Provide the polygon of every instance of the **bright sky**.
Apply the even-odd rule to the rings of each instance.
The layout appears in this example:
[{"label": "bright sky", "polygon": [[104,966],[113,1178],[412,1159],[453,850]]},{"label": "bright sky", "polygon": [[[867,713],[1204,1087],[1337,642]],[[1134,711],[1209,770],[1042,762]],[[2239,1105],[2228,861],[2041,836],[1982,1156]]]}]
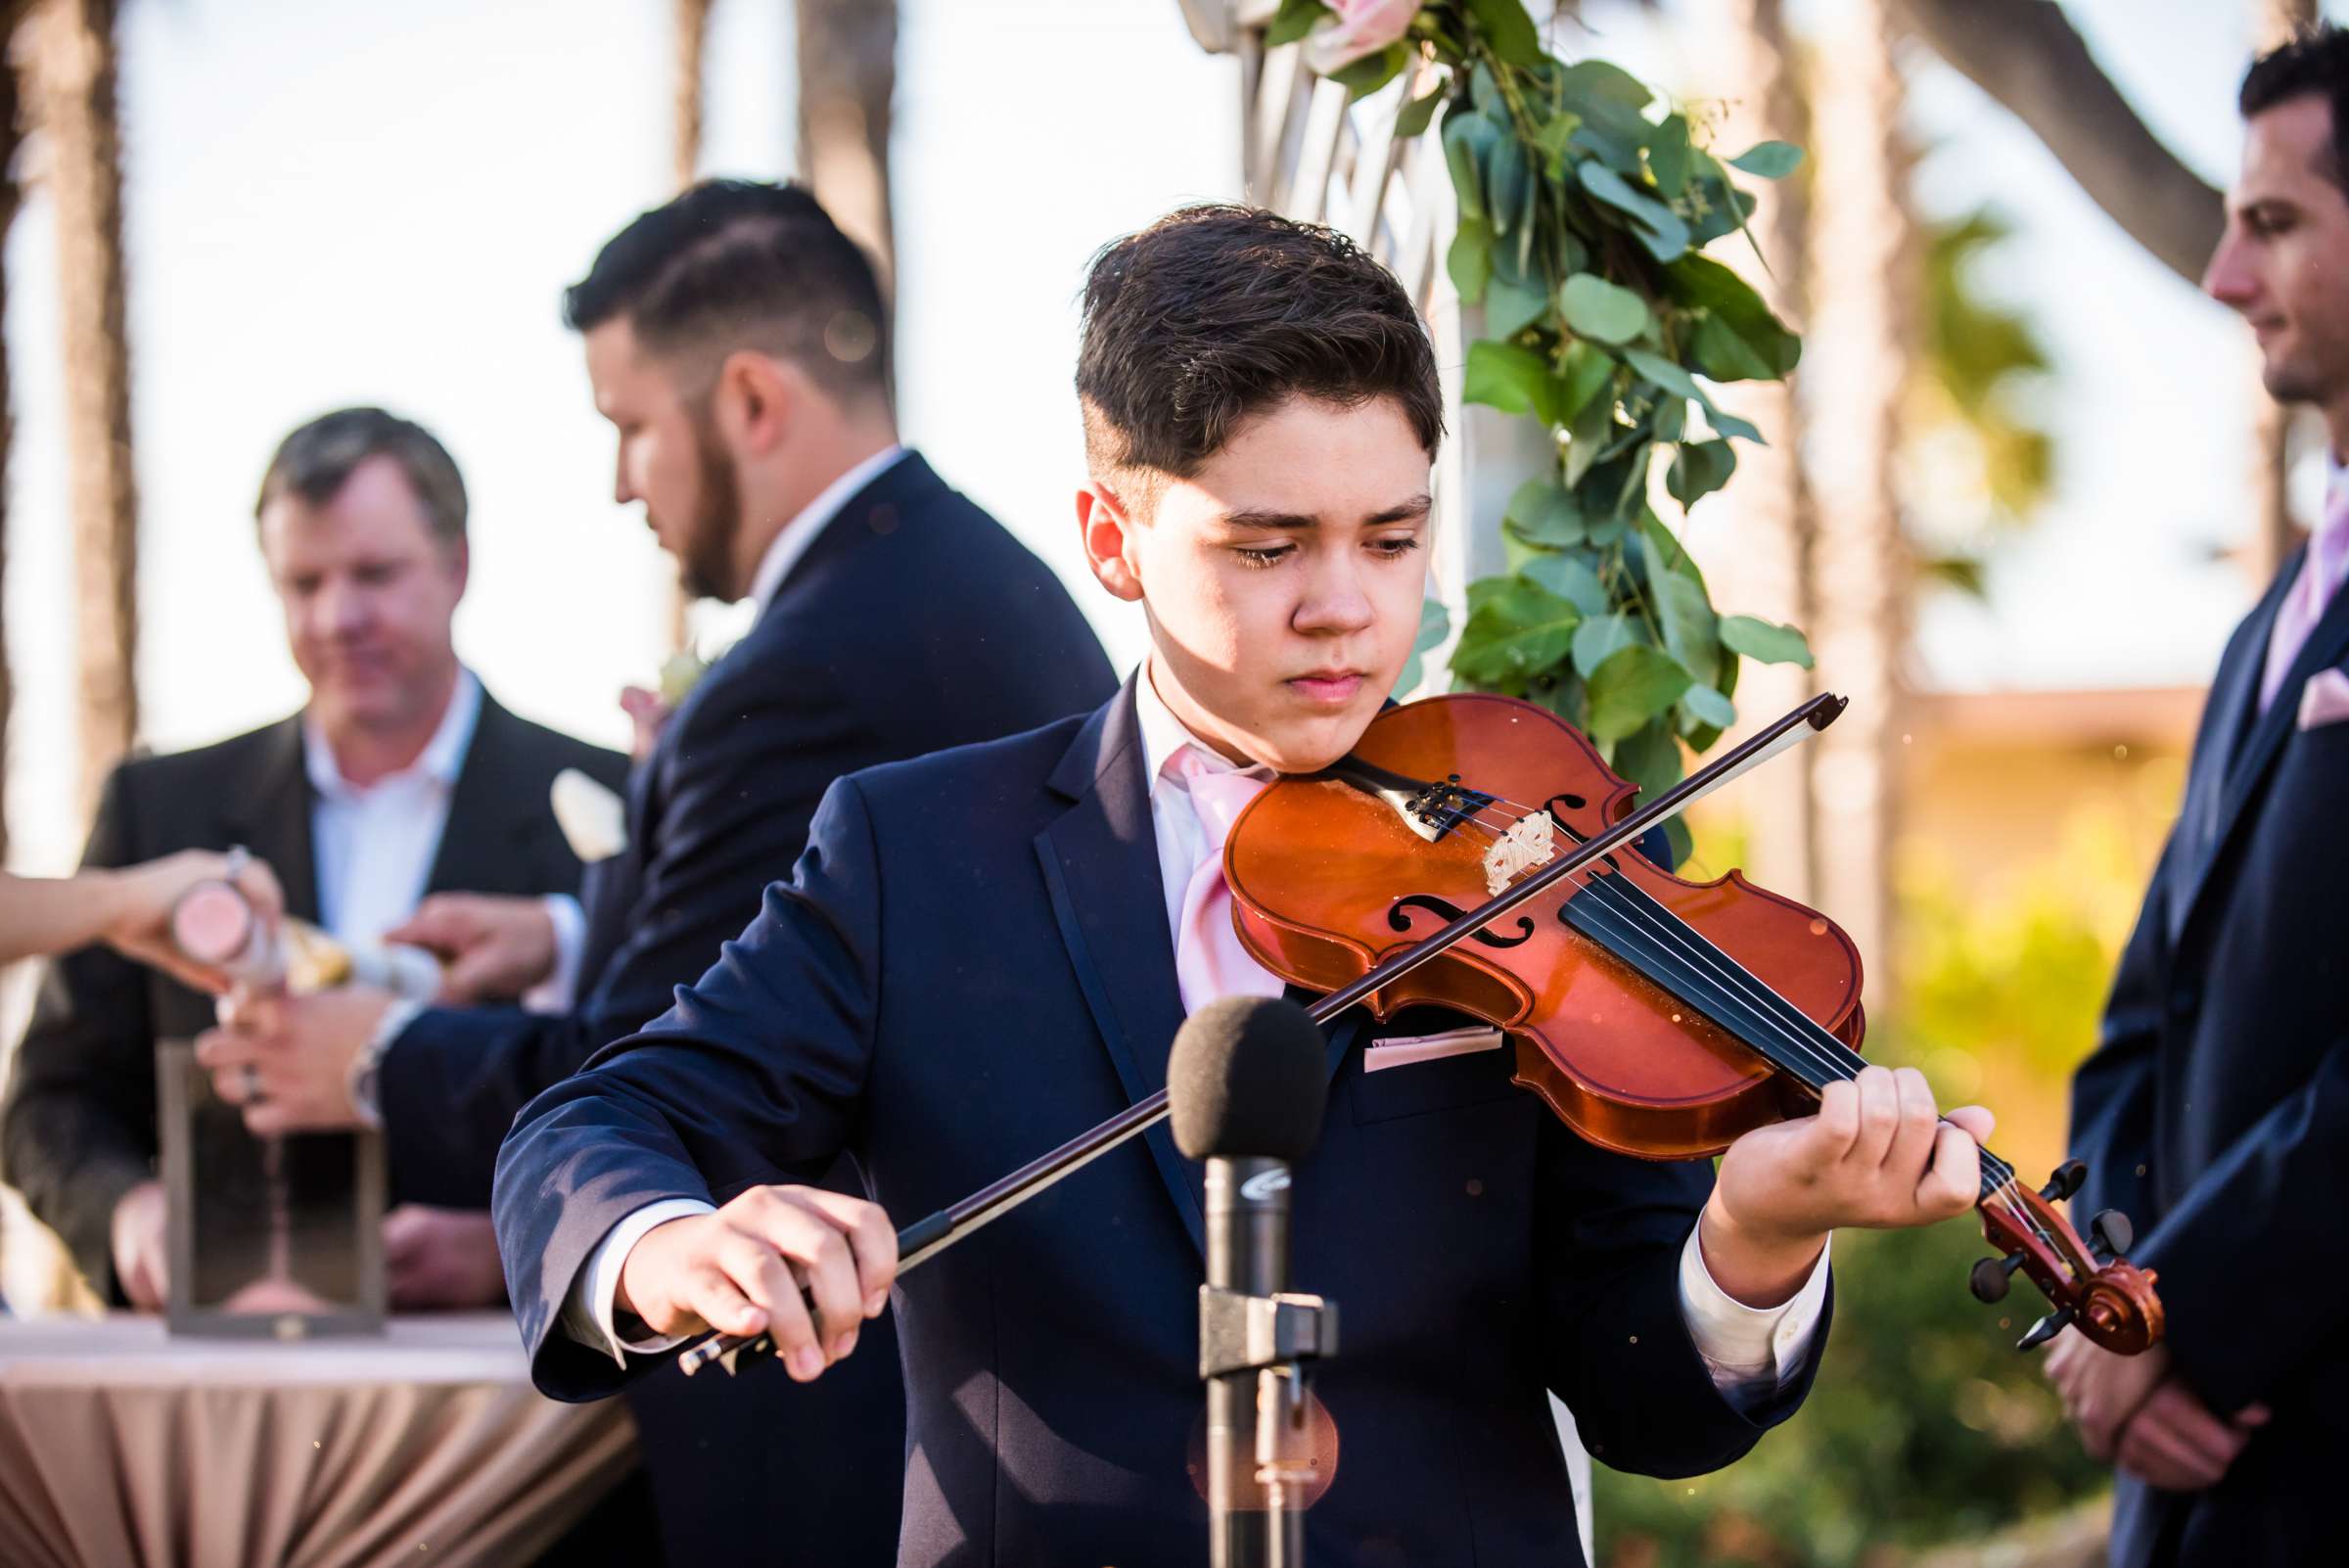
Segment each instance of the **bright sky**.
[{"label": "bright sky", "polygon": [[[668,194],[671,43],[666,0],[409,0],[397,7],[322,7],[286,0],[145,0],[127,7],[123,81],[137,453],[143,508],[141,685],[146,738],[169,750],[280,717],[301,699],[252,539],[251,495],[271,447],[297,422],[343,402],[379,401],[435,429],[458,457],[473,495],[474,582],[458,622],[459,649],[510,707],[608,743],[623,738],[616,689],[652,672],[662,652],[670,574],[637,516],[610,500],[611,438],[589,406],[576,342],[559,326],[558,296],[619,224]],[[1066,575],[1122,665],[1139,654],[1140,625],[1079,576],[1069,502],[1081,456],[1070,382],[1077,287],[1091,250],[1185,200],[1237,198],[1236,67],[1195,48],[1172,0],[901,0],[895,177],[900,275],[899,372],[906,438]],[[2233,320],[2144,258],[2076,193],[2044,151],[1942,69],[1917,70],[1919,126],[1940,142],[1921,191],[1936,211],[1994,199],[2021,232],[1990,279],[2033,313],[2057,352],[2049,404],[2062,437],[2057,496],[2032,536],[1999,559],[1990,608],[1936,605],[1923,629],[1935,680],[1968,687],[2200,680],[2248,589],[2207,550],[2240,535],[2250,376]],[[61,869],[79,847],[70,806],[70,606],[52,223],[37,192],[9,240],[8,342],[16,380],[5,621],[21,697],[10,744],[9,804],[21,869]],[[2069,9],[2155,124],[2207,175],[2223,180],[2237,145],[2232,96],[2247,47],[2238,8],[2187,0],[2074,0]],[[769,177],[791,172],[793,61],[789,5],[719,0],[704,168]],[[1603,54],[1700,92],[1702,0],[1674,0],[1662,24],[1593,0]]]}]

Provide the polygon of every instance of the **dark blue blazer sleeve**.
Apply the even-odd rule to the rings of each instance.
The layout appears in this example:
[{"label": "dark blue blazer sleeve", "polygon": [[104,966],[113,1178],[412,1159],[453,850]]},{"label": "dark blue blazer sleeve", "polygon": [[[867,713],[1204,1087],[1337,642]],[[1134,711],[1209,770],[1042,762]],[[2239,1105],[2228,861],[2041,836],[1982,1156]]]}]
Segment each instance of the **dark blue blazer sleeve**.
[{"label": "dark blue blazer sleeve", "polygon": [[1832,1308],[1822,1312],[1803,1365],[1771,1400],[1743,1412],[1717,1389],[1688,1330],[1679,1296],[1679,1258],[1712,1191],[1710,1161],[1652,1162],[1600,1150],[1545,1115],[1539,1150],[1537,1219],[1545,1383],[1570,1407],[1589,1452],[1616,1470],[1667,1477],[1700,1474],[1725,1466],[1750,1450],[1764,1432],[1798,1408],[1816,1373]]},{"label": "dark blue blazer sleeve", "polygon": [[539,1387],[554,1397],[576,1400],[606,1395],[663,1359],[632,1359],[626,1373],[608,1355],[571,1340],[560,1325],[564,1305],[590,1253],[619,1221],[645,1204],[678,1196],[721,1203],[755,1184],[816,1176],[845,1148],[869,1067],[878,970],[879,888],[869,820],[853,781],[842,780],[826,795],[793,880],[770,886],[756,919],[694,986],[678,988],[674,1007],[640,1033],[616,1042],[529,1105],[498,1155],[492,1208],[507,1279]]},{"label": "dark blue blazer sleeve", "polygon": [[825,790],[840,773],[870,759],[877,747],[835,683],[805,670],[778,671],[747,659],[738,672],[721,669],[675,717],[681,732],[658,755],[661,826],[623,924],[627,935],[571,1013],[538,1016],[516,1009],[434,1009],[405,1027],[382,1059],[379,1087],[394,1189],[408,1200],[476,1209],[486,1205],[495,1152],[521,1108],[540,1090],[576,1071],[602,1045],[629,1034],[668,1009],[682,980],[700,974],[758,911],[762,888],[786,876],[807,841],[810,818]]}]

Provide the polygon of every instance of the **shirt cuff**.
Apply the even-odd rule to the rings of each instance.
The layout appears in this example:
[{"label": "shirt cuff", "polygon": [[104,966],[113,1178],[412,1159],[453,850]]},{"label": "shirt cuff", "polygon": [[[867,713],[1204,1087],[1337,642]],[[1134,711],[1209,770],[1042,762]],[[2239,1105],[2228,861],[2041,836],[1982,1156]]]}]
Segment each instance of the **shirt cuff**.
[{"label": "shirt cuff", "polygon": [[570,1011],[574,1001],[585,938],[585,922],[580,902],[570,894],[545,895],[541,900],[553,930],[554,959],[550,976],[526,992],[521,999],[526,1011],[553,1015]]},{"label": "shirt cuff", "polygon": [[[712,1204],[698,1199],[677,1198],[658,1201],[634,1210],[618,1222],[597,1246],[578,1274],[564,1307],[563,1328],[572,1338],[592,1348],[607,1350],[619,1365],[625,1366],[627,1354],[654,1355],[682,1343],[689,1335],[645,1335],[635,1338],[624,1337],[615,1322],[615,1301],[622,1266],[629,1251],[649,1230],[670,1220],[716,1212]],[[632,1327],[640,1332],[645,1325],[631,1317]]]},{"label": "shirt cuff", "polygon": [[388,1004],[372,1035],[352,1059],[348,1080],[350,1099],[360,1122],[368,1129],[380,1130],[383,1126],[380,1098],[380,1066],[383,1055],[418,1015],[427,1009],[426,1002],[402,997]]},{"label": "shirt cuff", "polygon": [[1694,1343],[1717,1389],[1742,1409],[1772,1398],[1802,1366],[1824,1306],[1829,1273],[1830,1238],[1802,1287],[1787,1301],[1775,1307],[1754,1308],[1736,1300],[1719,1286],[1704,1263],[1698,1230],[1692,1230],[1683,1248],[1678,1276],[1681,1310]]}]

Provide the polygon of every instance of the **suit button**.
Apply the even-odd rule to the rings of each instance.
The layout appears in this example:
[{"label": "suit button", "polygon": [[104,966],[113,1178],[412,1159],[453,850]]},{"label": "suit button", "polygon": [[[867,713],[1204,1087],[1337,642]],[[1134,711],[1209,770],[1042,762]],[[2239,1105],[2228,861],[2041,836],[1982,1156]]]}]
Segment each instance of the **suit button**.
[{"label": "suit button", "polygon": [[2190,985],[2181,984],[2173,989],[2170,998],[2170,1010],[2173,1016],[2183,1018],[2190,1016],[2196,1011],[2200,1000],[2198,989]]}]

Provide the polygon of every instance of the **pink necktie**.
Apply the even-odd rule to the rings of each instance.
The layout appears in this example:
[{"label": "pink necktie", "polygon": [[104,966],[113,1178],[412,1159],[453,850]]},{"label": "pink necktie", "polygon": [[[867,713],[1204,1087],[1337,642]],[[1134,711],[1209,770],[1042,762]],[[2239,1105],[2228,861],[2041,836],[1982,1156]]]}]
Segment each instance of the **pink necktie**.
[{"label": "pink necktie", "polygon": [[1246,952],[1233,927],[1231,895],[1223,873],[1223,846],[1233,820],[1268,781],[1251,777],[1193,746],[1185,745],[1174,765],[1186,781],[1193,809],[1202,831],[1202,854],[1185,889],[1175,951],[1178,984],[1186,1015],[1219,998],[1231,995],[1280,996],[1286,987]]},{"label": "pink necktie", "polygon": [[2260,712],[2269,709],[2290,668],[2323,616],[2349,564],[2349,480],[2331,486],[2325,519],[2309,541],[2301,573],[2290,587],[2272,630],[2260,694]]}]

